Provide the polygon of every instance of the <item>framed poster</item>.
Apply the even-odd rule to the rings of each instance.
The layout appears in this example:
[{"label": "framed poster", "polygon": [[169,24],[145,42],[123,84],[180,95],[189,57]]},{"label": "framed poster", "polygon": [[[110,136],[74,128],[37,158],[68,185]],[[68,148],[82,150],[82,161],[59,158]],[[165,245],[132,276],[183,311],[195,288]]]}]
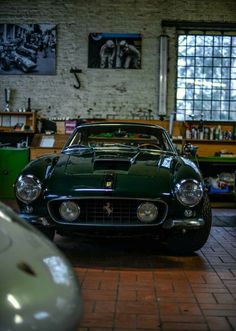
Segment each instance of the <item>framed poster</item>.
[{"label": "framed poster", "polygon": [[113,69],[141,69],[141,44],[142,39],[141,34],[125,33],[127,34],[109,33],[90,33],[89,36],[88,59],[88,68]]},{"label": "framed poster", "polygon": [[54,75],[56,72],[56,25],[52,24],[43,24],[0,24],[0,75],[22,75],[26,74],[41,75]]}]

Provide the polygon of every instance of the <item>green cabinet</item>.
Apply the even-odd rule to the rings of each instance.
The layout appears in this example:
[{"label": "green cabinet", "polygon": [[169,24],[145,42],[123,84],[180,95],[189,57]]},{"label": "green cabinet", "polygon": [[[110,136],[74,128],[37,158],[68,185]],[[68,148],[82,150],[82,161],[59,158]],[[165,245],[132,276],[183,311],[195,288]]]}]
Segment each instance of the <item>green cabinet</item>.
[{"label": "green cabinet", "polygon": [[0,150],[0,198],[13,199],[14,197],[14,190],[13,186],[17,177],[23,168],[29,161],[29,148],[2,147]]}]

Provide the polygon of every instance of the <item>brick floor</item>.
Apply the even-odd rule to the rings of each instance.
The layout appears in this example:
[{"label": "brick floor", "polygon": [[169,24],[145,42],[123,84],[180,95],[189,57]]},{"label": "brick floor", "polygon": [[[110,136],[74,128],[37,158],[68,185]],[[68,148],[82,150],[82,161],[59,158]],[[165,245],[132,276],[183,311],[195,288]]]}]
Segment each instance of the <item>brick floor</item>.
[{"label": "brick floor", "polygon": [[189,256],[170,256],[160,247],[146,241],[90,241],[78,240],[72,241],[67,238],[56,237],[56,242],[59,248],[63,250],[70,260],[81,284],[81,290],[84,303],[84,309],[79,331],[128,331],[139,330],[146,331],[157,330],[169,331],[182,330],[191,331],[195,330],[222,331],[236,330],[236,227],[212,227],[211,234],[207,243],[201,251]]}]

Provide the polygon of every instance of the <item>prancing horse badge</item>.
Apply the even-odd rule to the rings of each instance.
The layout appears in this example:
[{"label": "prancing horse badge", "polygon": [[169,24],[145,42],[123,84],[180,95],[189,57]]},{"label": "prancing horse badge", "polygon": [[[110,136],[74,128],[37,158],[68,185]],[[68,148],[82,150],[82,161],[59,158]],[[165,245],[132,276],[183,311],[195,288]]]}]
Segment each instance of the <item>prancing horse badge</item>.
[{"label": "prancing horse badge", "polygon": [[105,210],[107,214],[108,218],[113,212],[113,208],[110,202],[108,202],[103,206],[103,210]]}]

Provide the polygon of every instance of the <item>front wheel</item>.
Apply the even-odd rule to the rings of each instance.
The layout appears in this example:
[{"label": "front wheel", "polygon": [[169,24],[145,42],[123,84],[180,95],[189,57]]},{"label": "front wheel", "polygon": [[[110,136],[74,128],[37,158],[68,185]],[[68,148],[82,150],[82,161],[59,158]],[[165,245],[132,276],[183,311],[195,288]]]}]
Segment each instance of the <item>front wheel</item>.
[{"label": "front wheel", "polygon": [[189,253],[196,251],[202,248],[206,242],[209,236],[211,228],[212,222],[212,216],[210,202],[207,194],[205,194],[202,209],[201,215],[205,222],[204,226],[199,229],[193,230],[187,230],[184,234],[179,232],[170,234],[167,239],[167,244],[171,251],[178,254]]}]

